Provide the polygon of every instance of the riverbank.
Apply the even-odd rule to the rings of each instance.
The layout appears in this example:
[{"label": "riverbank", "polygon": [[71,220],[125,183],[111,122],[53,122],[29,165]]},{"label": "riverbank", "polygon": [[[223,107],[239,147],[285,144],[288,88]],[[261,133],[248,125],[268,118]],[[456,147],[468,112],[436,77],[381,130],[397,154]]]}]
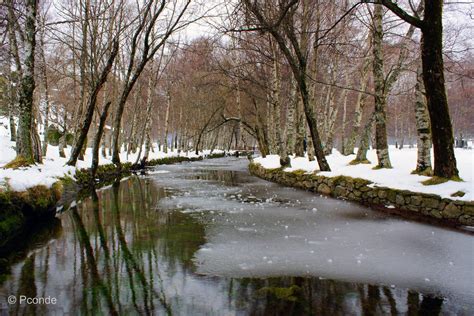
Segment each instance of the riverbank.
[{"label": "riverbank", "polygon": [[[97,170],[95,178],[92,180],[89,168],[83,168],[75,171],[73,175],[67,174],[59,178],[50,186],[41,184],[28,187],[27,189],[19,191],[13,189],[7,185],[0,189],[0,249],[8,246],[9,242],[34,224],[43,219],[54,217],[58,208],[62,208],[73,200],[75,196],[87,194],[94,188],[99,188],[109,184],[119,179],[129,176],[133,173],[138,171],[136,167],[130,163],[124,163],[120,169],[112,164],[100,165]],[[145,168],[161,165],[165,165],[172,164],[224,157],[226,153],[218,152],[220,153],[189,157],[177,156],[152,159],[146,163]],[[67,197],[63,197],[65,192],[67,192]],[[26,172],[22,177],[27,177]]]},{"label": "riverbank", "polygon": [[[472,235],[451,229],[406,220],[338,199],[327,198],[307,191],[289,188],[249,175],[247,159],[229,157],[156,167],[144,177],[131,176],[116,184],[97,190],[97,195],[82,198],[76,206],[57,216],[49,225],[41,223],[41,231],[33,232],[14,245],[14,251],[0,259],[0,281],[0,301],[6,302],[8,296],[22,294],[23,289],[35,289],[38,293],[57,298],[58,305],[42,305],[37,313],[50,314],[72,311],[93,315],[98,309],[108,314],[118,310],[122,314],[167,314],[165,307],[174,314],[193,315],[197,312],[208,315],[261,314],[267,311],[285,315],[299,305],[298,310],[322,314],[326,311],[343,315],[406,313],[418,314],[467,315],[473,314],[472,261]],[[23,305],[7,305],[10,313],[32,311]],[[328,292],[333,297],[344,299],[340,305],[327,298]],[[123,298],[135,298],[135,304]]]},{"label": "riverbank", "polygon": [[266,168],[256,161],[249,164],[250,173],[263,179],[291,187],[298,188],[360,203],[378,209],[408,217],[425,218],[429,220],[452,226],[474,226],[474,202],[447,198],[438,195],[391,188],[374,185],[374,182],[364,179],[340,175],[331,177],[303,170],[285,170],[281,168]]}]

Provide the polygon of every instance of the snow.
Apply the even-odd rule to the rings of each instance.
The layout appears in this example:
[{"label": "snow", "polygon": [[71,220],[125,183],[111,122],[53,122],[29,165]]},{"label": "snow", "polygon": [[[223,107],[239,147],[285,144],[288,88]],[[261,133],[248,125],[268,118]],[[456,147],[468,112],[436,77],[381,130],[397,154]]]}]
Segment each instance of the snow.
[{"label": "snow", "polygon": [[268,155],[264,158],[260,157],[255,158],[253,162],[258,163],[267,169],[273,169],[281,167],[280,162],[280,157],[277,155]]},{"label": "snow", "polygon": [[[43,159],[43,163],[24,168],[12,169],[5,169],[1,167],[14,159],[16,155],[14,147],[16,142],[10,141],[9,126],[9,122],[7,118],[0,116],[0,188],[8,188],[15,191],[23,191],[31,187],[38,185],[44,185],[49,187],[61,177],[66,176],[73,176],[77,170],[90,167],[92,160],[92,148],[87,148],[83,162],[79,160],[75,167],[65,165],[68,159],[59,157],[58,146],[54,146],[48,145],[47,154]],[[179,153],[171,150],[167,153],[157,150],[157,145],[154,143],[155,151],[149,153],[149,160],[177,156],[196,157],[210,154],[210,150],[205,150],[197,156],[194,152],[184,153]],[[127,155],[125,151],[120,152],[120,158],[122,162],[135,162],[139,151],[134,154]],[[104,157],[100,154],[99,164],[101,165],[113,163],[110,159]],[[71,147],[65,149],[66,158],[70,156]],[[223,151],[215,150],[214,153],[219,153]]]},{"label": "snow", "polygon": [[[318,172],[323,176],[332,177],[341,175],[366,179],[373,182],[372,186],[393,188],[415,192],[436,194],[444,198],[470,201],[474,200],[474,150],[468,149],[455,148],[455,154],[460,177],[464,180],[462,182],[450,181],[441,184],[425,186],[421,182],[430,178],[410,173],[415,169],[417,155],[417,148],[408,148],[398,149],[392,146],[389,149],[390,156],[393,168],[376,170],[372,169],[376,166],[377,159],[375,150],[369,150],[367,156],[371,164],[350,165],[349,162],[355,158],[355,155],[344,156],[336,150],[326,157],[332,171],[330,172]],[[318,165],[316,161],[309,161],[307,157],[291,157],[291,168],[286,168],[285,171],[289,172],[297,170],[302,170],[310,173],[319,170]],[[280,168],[279,155],[269,155],[265,158],[259,157],[254,159],[254,163],[258,163],[267,169]],[[466,192],[463,197],[453,197],[450,195],[458,191]]]}]

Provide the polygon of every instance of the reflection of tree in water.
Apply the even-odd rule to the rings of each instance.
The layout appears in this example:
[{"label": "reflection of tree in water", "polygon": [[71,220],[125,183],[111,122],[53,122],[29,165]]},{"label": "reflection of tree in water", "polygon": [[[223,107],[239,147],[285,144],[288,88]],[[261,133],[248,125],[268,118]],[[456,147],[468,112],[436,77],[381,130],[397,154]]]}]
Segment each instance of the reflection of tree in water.
[{"label": "reflection of tree in water", "polygon": [[83,290],[82,297],[78,300],[82,313],[90,313],[104,306],[111,313],[138,313],[151,314],[156,308],[170,315],[171,310],[166,298],[161,275],[166,268],[166,274],[182,273],[194,267],[191,259],[197,250],[204,242],[204,228],[190,217],[178,212],[164,212],[155,209],[159,199],[166,197],[165,190],[155,188],[152,183],[135,178],[126,182],[114,184],[110,190],[100,192],[100,197],[93,191],[90,200],[80,204],[80,210],[71,210],[71,216],[80,250],[75,252],[79,257],[78,271],[82,276]]},{"label": "reflection of tree in water", "polygon": [[223,183],[229,186],[240,185],[242,184],[243,180],[239,175],[239,172],[234,171],[222,170],[205,170],[205,172],[190,176],[186,178],[202,180],[218,181]]},{"label": "reflection of tree in water", "polygon": [[[22,234],[13,240],[10,248],[3,249],[0,253],[0,285],[2,285],[5,280],[10,274],[10,269],[12,265],[25,259],[31,251],[42,247],[53,239],[60,238],[62,231],[61,221],[56,218],[49,219],[51,220],[44,221],[39,224],[34,224]],[[49,245],[47,249],[49,253]]]},{"label": "reflection of tree in water", "polygon": [[354,283],[314,278],[292,277],[282,277],[280,278],[258,279],[230,279],[229,284],[228,302],[232,302],[236,309],[254,315],[349,315],[353,314],[372,315],[384,315],[388,314],[395,315],[407,313],[407,315],[440,315],[443,299],[430,296],[423,296],[411,290],[407,293],[397,292],[385,286],[365,285]]},{"label": "reflection of tree in water", "polygon": [[[92,193],[90,198],[68,213],[74,230],[73,238],[57,240],[56,249],[63,247],[72,253],[73,257],[58,254],[53,263],[61,262],[74,272],[62,287],[67,293],[71,308],[82,314],[96,314],[99,310],[104,314],[182,314],[184,310],[192,310],[220,312],[219,305],[237,313],[257,315],[330,315],[353,314],[376,315],[380,314],[437,315],[441,311],[443,300],[400,289],[392,289],[388,287],[303,277],[285,277],[261,279],[255,278],[226,278],[199,276],[195,274],[193,259],[195,253],[205,242],[205,227],[191,215],[175,211],[167,211],[156,209],[159,200],[167,195],[164,189],[155,187],[152,182],[131,177],[129,181],[114,184],[111,189]],[[48,245],[45,252],[30,255],[23,263],[17,285],[18,293],[32,295],[51,295],[45,291],[48,275],[57,274],[56,266],[50,268],[49,249]],[[202,305],[195,302],[201,288],[211,287],[224,290]],[[35,311],[21,309],[9,311],[22,314],[29,313],[47,314],[46,305]],[[193,277],[194,291],[179,287]]]}]

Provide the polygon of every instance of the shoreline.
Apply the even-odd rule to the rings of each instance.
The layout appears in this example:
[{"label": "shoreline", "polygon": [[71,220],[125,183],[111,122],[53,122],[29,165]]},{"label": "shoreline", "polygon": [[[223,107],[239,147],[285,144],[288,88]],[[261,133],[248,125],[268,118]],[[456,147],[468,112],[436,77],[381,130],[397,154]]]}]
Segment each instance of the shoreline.
[{"label": "shoreline", "polygon": [[369,180],[344,176],[329,177],[320,175],[316,173],[308,173],[302,170],[286,171],[282,168],[266,169],[258,163],[253,162],[249,163],[249,173],[265,180],[281,184],[285,186],[302,189],[313,192],[358,203],[379,211],[397,215],[408,219],[455,228],[464,232],[472,232],[465,226],[474,226],[474,201],[465,201],[443,198],[435,194],[422,193],[376,186]]},{"label": "shoreline", "polygon": [[89,195],[90,189],[97,189],[129,176],[134,173],[139,172],[143,172],[147,168],[160,165],[176,164],[184,162],[190,162],[225,157],[227,153],[218,153],[205,156],[193,157],[182,157],[182,156],[159,158],[148,161],[142,169],[129,163],[123,163],[120,170],[113,164],[100,165],[97,170],[94,181],[92,181],[89,168],[78,169],[73,177],[66,176],[58,179],[50,188],[44,185],[37,185],[22,191],[5,190],[0,192],[0,252],[8,248],[15,239],[33,225],[55,217],[57,213],[66,208],[76,197]]}]

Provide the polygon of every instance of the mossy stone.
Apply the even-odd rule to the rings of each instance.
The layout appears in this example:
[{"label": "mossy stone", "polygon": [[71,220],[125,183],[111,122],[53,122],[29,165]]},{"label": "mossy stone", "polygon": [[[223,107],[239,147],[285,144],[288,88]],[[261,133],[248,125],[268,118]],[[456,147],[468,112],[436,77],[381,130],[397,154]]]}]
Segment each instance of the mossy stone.
[{"label": "mossy stone", "polygon": [[447,218],[455,218],[459,217],[462,213],[462,211],[453,203],[449,203],[445,208],[443,211],[443,216]]},{"label": "mossy stone", "polygon": [[439,200],[438,200],[434,198],[423,198],[422,205],[424,207],[433,209],[437,209],[439,205]]},{"label": "mossy stone", "polygon": [[327,185],[323,183],[318,186],[318,192],[322,193],[323,194],[329,195],[331,192],[331,188]]}]

